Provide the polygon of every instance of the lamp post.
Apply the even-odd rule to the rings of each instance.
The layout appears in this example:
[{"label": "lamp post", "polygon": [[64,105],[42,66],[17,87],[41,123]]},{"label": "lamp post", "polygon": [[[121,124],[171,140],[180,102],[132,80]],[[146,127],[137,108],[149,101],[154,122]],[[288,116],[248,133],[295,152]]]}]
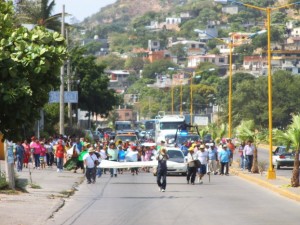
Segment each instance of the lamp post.
[{"label": "lamp post", "polygon": [[206,34],[208,36],[221,42],[225,44],[229,47],[229,81],[228,85],[229,89],[228,98],[228,137],[232,138],[232,58],[233,40],[233,33],[230,38],[230,42],[228,43],[221,39],[213,36],[201,30],[197,29],[193,30],[198,33]]},{"label": "lamp post", "polygon": [[242,5],[249,8],[255,9],[261,11],[265,11],[267,16],[267,37],[268,45],[267,43],[268,61],[268,106],[269,128],[269,167],[267,175],[268,180],[269,179],[276,179],[276,174],[272,164],[272,152],[273,148],[272,141],[272,86],[271,65],[271,12],[282,8],[287,8],[291,6],[296,4],[300,4],[300,2],[297,2],[273,8],[269,7],[264,8],[244,3],[231,0],[215,0],[215,2],[226,3],[230,2],[236,4]]}]

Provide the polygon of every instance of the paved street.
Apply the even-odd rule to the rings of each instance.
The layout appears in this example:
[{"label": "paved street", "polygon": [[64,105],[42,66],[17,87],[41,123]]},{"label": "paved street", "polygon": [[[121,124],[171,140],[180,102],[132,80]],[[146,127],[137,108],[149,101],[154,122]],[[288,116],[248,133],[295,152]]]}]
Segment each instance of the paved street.
[{"label": "paved street", "polygon": [[212,176],[210,184],[207,179],[207,176],[203,185],[187,185],[184,177],[168,177],[168,182],[167,191],[164,193],[159,192],[155,182],[155,178],[151,174],[141,173],[137,176],[133,176],[129,174],[122,175],[117,178],[111,178],[108,174],[98,180],[96,184],[92,185],[82,184],[74,196],[66,202],[65,206],[48,221],[47,225],[70,224],[96,224],[115,225],[119,224],[123,225],[146,224],[187,224],[207,224],[212,225],[229,224],[233,225],[238,224],[260,224],[265,225],[270,224],[274,225],[278,224],[299,224],[299,213],[300,205],[298,202],[290,200],[257,185],[246,181],[234,175],[226,176]]}]

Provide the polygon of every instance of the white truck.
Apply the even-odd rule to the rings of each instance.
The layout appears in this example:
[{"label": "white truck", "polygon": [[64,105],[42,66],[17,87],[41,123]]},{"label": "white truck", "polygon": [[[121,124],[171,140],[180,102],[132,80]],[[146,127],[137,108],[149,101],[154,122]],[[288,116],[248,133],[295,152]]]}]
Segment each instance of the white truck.
[{"label": "white truck", "polygon": [[170,136],[171,135],[175,135],[179,125],[185,123],[185,117],[182,115],[164,115],[162,116],[157,118],[156,124],[155,135],[155,139],[156,143],[160,143],[162,140],[165,141],[166,141],[166,135]]}]

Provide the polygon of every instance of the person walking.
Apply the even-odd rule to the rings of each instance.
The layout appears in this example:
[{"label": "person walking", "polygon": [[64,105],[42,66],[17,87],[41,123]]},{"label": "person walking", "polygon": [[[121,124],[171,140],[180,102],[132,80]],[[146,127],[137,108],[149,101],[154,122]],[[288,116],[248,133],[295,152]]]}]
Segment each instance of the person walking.
[{"label": "person walking", "polygon": [[90,146],[89,144],[85,144],[85,145],[82,150],[78,156],[78,158],[75,169],[74,168],[74,173],[77,173],[77,169],[80,168],[81,168],[82,172],[85,173],[84,162],[84,157],[87,153],[88,155],[88,147]]},{"label": "person walking", "polygon": [[224,175],[224,168],[225,170],[225,175],[229,175],[229,169],[230,155],[231,153],[229,149],[228,149],[226,144],[224,144],[222,145],[222,149],[219,153],[219,160],[221,164],[220,173],[220,175]]},{"label": "person walking", "polygon": [[191,184],[194,185],[196,175],[197,171],[197,169],[194,163],[195,158],[196,160],[195,150],[194,152],[194,148],[192,145],[189,149],[189,151],[187,155],[187,170],[188,168],[187,177],[187,184],[189,184],[191,180]]},{"label": "person walking", "polygon": [[35,137],[31,137],[32,141],[30,144],[31,151],[33,155],[34,163],[34,169],[39,169],[40,167],[40,154],[41,150],[39,142]]},{"label": "person walking", "polygon": [[217,150],[214,144],[215,143],[211,143],[211,145],[208,150],[208,166],[209,172],[211,172],[215,175],[217,175],[218,174],[217,169],[218,157]]},{"label": "person walking", "polygon": [[85,167],[86,169],[86,174],[87,184],[95,183],[96,181],[96,168],[97,164],[96,165],[95,161],[97,162],[98,160],[97,156],[94,154],[94,150],[91,146],[88,150],[88,154],[85,154],[83,158]]},{"label": "person walking", "polygon": [[161,192],[165,192],[167,183],[166,177],[167,175],[167,161],[169,158],[168,153],[167,155],[167,151],[165,148],[161,148],[161,149],[158,154],[156,158],[158,160],[157,175],[157,184]]},{"label": "person walking", "polygon": [[[109,145],[109,147],[107,151],[108,160],[111,161],[117,161],[118,159],[118,150],[115,145],[115,143],[111,142]],[[117,169],[115,168],[111,168],[110,170],[110,174],[112,178],[114,174],[115,177],[117,177]]]},{"label": "person walking", "polygon": [[23,160],[25,155],[25,151],[23,145],[22,146],[21,141],[18,141],[16,147],[16,152],[15,152],[17,163],[17,171],[20,172],[22,171],[23,167]]},{"label": "person walking", "polygon": [[197,159],[199,160],[201,164],[199,168],[198,169],[198,182],[199,184],[203,184],[203,180],[202,179],[207,172],[208,153],[209,152],[205,151],[205,146],[200,144],[199,151],[197,151],[195,159]]},{"label": "person walking", "polygon": [[253,159],[254,147],[251,142],[252,141],[248,140],[247,143],[244,148],[244,155],[246,158],[247,164],[247,168],[248,172],[251,172],[252,165],[253,163]]},{"label": "person walking", "polygon": [[31,154],[30,150],[30,146],[27,141],[28,140],[24,140],[23,144],[22,144],[24,148],[25,152],[24,158],[23,160],[23,164],[25,168],[28,168],[28,164],[30,160],[30,156]]},{"label": "person walking", "polygon": [[57,167],[57,172],[62,172],[63,170],[63,166],[65,151],[65,145],[64,147],[63,142],[60,138],[58,141],[58,143],[56,147],[56,151]]},{"label": "person walking", "polygon": [[244,153],[245,141],[242,141],[238,149],[238,151],[240,158],[240,167],[242,170],[245,169],[245,160]]}]

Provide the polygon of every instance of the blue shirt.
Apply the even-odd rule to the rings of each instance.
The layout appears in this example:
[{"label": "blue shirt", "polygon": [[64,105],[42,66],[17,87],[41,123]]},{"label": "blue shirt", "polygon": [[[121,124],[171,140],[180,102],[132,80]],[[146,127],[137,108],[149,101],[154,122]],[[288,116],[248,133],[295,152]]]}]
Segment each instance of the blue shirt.
[{"label": "blue shirt", "polygon": [[216,160],[217,158],[217,153],[216,149],[209,149],[208,152],[208,156],[209,160]]},{"label": "blue shirt", "polygon": [[230,156],[230,152],[228,149],[224,150],[223,148],[221,152],[220,150],[219,156],[220,160],[222,163],[226,163],[229,162]]},{"label": "blue shirt", "polygon": [[119,150],[118,157],[119,160],[121,161],[125,161],[126,152],[122,149],[123,150]]},{"label": "blue shirt", "polygon": [[182,145],[181,148],[180,148],[184,155],[185,156],[187,156],[188,152],[188,147],[184,145]]}]

